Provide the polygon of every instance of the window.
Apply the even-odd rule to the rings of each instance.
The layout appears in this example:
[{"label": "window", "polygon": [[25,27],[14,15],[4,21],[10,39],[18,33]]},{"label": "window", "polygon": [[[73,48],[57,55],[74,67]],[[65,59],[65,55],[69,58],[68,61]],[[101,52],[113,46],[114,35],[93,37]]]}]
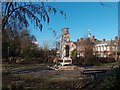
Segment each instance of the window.
[{"label": "window", "polygon": [[68,63],[72,62],[70,61],[72,60],[66,60],[63,62]]},{"label": "window", "polygon": [[66,45],[66,57],[69,57],[69,45]]}]

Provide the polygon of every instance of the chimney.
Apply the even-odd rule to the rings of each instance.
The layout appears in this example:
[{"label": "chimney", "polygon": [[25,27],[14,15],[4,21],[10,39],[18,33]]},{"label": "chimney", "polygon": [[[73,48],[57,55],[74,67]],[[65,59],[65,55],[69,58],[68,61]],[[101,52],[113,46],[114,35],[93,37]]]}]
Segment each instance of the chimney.
[{"label": "chimney", "polygon": [[80,41],[81,40],[77,39],[77,47],[79,45]]},{"label": "chimney", "polygon": [[92,36],[92,39],[95,39],[95,36]]},{"label": "chimney", "polygon": [[95,36],[92,36],[92,42],[96,41],[95,40]]},{"label": "chimney", "polygon": [[107,41],[105,40],[107,39],[103,39],[103,42]]},{"label": "chimney", "polygon": [[80,41],[83,42],[84,40],[84,38],[80,38]]},{"label": "chimney", "polygon": [[79,42],[79,39],[77,39],[77,42]]},{"label": "chimney", "polygon": [[119,37],[118,39],[118,36],[115,36],[115,41],[118,41]]}]

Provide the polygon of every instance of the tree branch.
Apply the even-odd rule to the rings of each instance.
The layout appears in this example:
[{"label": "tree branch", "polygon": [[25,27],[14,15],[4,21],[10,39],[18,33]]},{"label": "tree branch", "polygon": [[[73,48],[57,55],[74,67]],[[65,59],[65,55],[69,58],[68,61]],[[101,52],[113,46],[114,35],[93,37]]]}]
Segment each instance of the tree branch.
[{"label": "tree branch", "polygon": [[6,24],[8,19],[13,13],[14,12],[19,9],[22,8],[29,6],[33,6],[30,4],[28,5],[22,6],[15,8],[10,12],[8,10],[8,14],[2,19],[2,29],[3,31],[5,27],[5,23]]}]

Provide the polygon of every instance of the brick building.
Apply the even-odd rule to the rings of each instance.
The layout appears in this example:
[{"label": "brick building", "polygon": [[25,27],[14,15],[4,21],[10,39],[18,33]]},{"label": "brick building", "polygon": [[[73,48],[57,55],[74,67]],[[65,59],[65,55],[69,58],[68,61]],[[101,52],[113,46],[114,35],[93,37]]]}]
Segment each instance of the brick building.
[{"label": "brick building", "polygon": [[[98,57],[111,57],[118,58],[116,57],[118,52],[119,52],[120,48],[119,43],[118,45],[119,39],[118,41],[118,36],[115,36],[115,40],[108,40],[104,39],[101,41],[96,39],[95,36],[90,37],[90,36],[86,38],[82,38],[78,39],[76,43],[78,43],[73,45],[76,45],[77,55],[77,57],[81,57],[80,56],[84,57],[85,50],[87,46],[87,45],[91,45],[91,47],[93,50],[93,54],[97,56]],[[89,38],[90,42],[87,42],[90,44],[85,44],[87,38],[88,40]]]}]

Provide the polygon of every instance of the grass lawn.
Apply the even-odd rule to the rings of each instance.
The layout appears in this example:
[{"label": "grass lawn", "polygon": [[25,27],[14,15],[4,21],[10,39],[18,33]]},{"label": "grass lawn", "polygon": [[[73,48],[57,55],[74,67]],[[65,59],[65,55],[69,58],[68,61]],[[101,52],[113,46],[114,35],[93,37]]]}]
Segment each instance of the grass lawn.
[{"label": "grass lawn", "polygon": [[[17,71],[21,70],[25,71],[24,70],[28,71],[31,70],[34,72],[26,73],[12,73],[6,72],[3,70],[3,81],[4,79],[3,84],[3,86],[9,88],[15,86],[13,87],[20,88],[25,88],[25,90],[44,90],[43,88],[47,89],[48,88],[52,90],[56,88],[62,88],[66,89],[66,88],[70,89],[71,88],[75,88],[79,89],[88,82],[90,81],[90,78],[82,78],[82,79],[78,76],[76,75],[79,75],[79,71],[62,71],[48,70],[48,72],[45,68],[48,66],[52,66],[55,64],[3,64],[2,66],[4,70],[4,67],[5,68]],[[90,68],[108,68],[113,66],[114,65],[118,65],[118,63],[116,62],[112,63],[108,63],[102,64],[98,66],[94,66]],[[73,75],[73,76],[70,75],[74,74]],[[5,90],[7,89],[2,89]]]},{"label": "grass lawn", "polygon": [[120,63],[118,62],[114,62],[112,63],[107,63],[101,64],[98,66],[92,66],[95,67],[104,67],[108,68],[112,67],[116,65],[120,65]]},{"label": "grass lawn", "polygon": [[10,67],[15,68],[28,67],[39,66],[39,67],[43,66],[47,66],[50,65],[48,66],[55,65],[53,63],[51,64],[47,63],[49,64],[3,64],[0,66],[5,67]]},{"label": "grass lawn", "polygon": [[[60,89],[62,88],[66,89],[67,88],[77,88],[75,87],[79,88],[87,82],[90,81],[86,78],[82,79],[78,77],[71,78],[71,73],[75,75],[76,75],[76,73],[69,71],[60,71],[50,70],[46,70],[47,66],[52,66],[55,64],[34,64],[24,65],[20,64],[22,65],[16,64],[3,64],[3,68],[9,68],[7,69],[11,68],[10,70],[20,71],[21,70],[28,70],[26,71],[33,70],[29,73],[11,73],[11,71],[9,72],[5,72],[5,70],[3,70],[3,87],[6,88],[16,87],[17,88],[25,88],[25,90],[42,90],[47,88],[51,89],[60,88]],[[5,90],[7,89],[2,89]],[[79,85],[81,86],[78,86]]]},{"label": "grass lawn", "polygon": [[70,88],[80,88],[84,85],[90,80],[87,78],[82,79],[77,77],[75,78],[70,78],[66,76],[62,75],[54,74],[54,71],[52,76],[52,72],[50,76],[49,73],[47,73],[43,75],[39,75],[39,72],[37,76],[36,73],[30,74],[8,74],[4,76],[3,86],[5,87],[5,84],[7,88],[10,88],[14,86],[14,87],[19,88],[25,88],[22,90],[42,90],[47,89],[45,90],[49,89],[53,90],[54,89],[64,89],[66,90]]}]

